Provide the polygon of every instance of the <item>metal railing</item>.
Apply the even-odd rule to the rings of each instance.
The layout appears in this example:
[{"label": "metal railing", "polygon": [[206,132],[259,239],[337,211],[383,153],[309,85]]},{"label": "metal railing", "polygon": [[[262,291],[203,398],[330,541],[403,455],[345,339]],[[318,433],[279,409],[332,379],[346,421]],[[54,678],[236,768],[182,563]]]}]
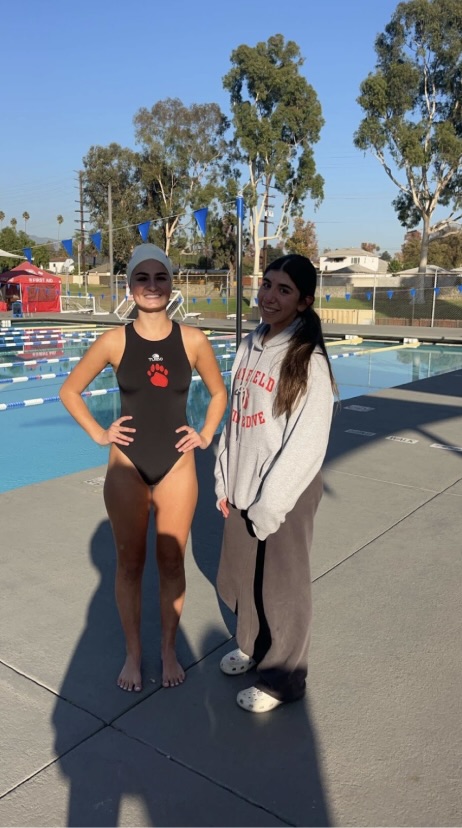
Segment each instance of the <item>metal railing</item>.
[{"label": "metal railing", "polygon": [[334,322],[354,324],[399,325],[434,327],[462,327],[462,277],[452,275],[441,269],[435,269],[434,273],[423,276],[416,275],[407,278],[375,276],[345,280],[343,284],[339,283],[339,278],[331,279],[327,276],[320,277],[315,302],[315,308],[324,322]]}]

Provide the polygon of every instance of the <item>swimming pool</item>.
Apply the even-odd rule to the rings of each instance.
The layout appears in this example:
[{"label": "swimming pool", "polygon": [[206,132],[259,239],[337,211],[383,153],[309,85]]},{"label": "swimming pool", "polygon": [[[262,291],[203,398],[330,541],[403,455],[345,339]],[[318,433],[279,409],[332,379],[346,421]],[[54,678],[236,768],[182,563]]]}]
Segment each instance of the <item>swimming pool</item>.
[{"label": "swimming pool", "polygon": [[[9,331],[0,331],[0,412],[1,441],[0,492],[106,464],[109,448],[97,446],[72,419],[57,400],[59,389],[64,377],[89,346],[97,330],[92,333],[82,327],[79,333],[77,328],[66,337],[47,338],[15,341],[16,347],[3,347],[7,341],[1,334],[11,335]],[[421,345],[417,348],[397,346],[391,343],[343,341],[327,344],[341,400],[462,368],[462,346]],[[86,398],[87,404],[100,423],[107,427],[119,414],[119,395],[111,391],[116,385],[112,369],[102,373],[88,389],[101,395]],[[188,403],[188,419],[193,426],[200,427],[208,397],[206,389],[198,377],[192,383]],[[211,340],[227,384],[234,354],[234,344],[232,336],[217,336]],[[24,407],[24,400],[52,398],[53,402]],[[20,403],[14,407],[1,407]]]}]

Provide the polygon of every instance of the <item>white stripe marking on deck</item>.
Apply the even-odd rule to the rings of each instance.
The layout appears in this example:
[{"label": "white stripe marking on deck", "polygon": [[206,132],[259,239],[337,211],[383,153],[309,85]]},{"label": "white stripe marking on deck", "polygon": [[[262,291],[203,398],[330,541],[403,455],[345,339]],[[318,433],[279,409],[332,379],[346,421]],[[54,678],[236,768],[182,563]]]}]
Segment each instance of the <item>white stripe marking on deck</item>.
[{"label": "white stripe marking on deck", "polygon": [[443,450],[458,452],[462,452],[462,447],[456,446],[452,446],[435,443],[430,445],[430,448],[435,448]]}]

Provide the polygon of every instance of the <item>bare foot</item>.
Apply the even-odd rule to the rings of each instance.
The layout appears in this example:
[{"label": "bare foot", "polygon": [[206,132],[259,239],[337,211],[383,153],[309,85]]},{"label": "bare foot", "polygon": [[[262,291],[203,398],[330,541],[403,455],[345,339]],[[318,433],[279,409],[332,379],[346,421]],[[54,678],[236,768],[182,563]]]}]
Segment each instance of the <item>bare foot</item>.
[{"label": "bare foot", "polygon": [[142,684],[140,668],[140,660],[128,655],[117,681],[117,685],[122,689],[130,692],[133,690],[136,692],[140,692],[142,688]]},{"label": "bare foot", "polygon": [[176,654],[174,650],[170,650],[165,652],[162,657],[163,666],[162,685],[164,687],[172,687],[177,686],[183,683],[185,679],[185,672],[177,660]]}]

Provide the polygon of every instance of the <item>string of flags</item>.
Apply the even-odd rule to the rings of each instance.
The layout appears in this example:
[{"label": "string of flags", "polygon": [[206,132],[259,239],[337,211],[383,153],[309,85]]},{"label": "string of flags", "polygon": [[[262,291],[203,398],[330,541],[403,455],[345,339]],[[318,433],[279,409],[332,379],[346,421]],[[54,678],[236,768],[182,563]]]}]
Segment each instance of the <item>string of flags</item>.
[{"label": "string of flags", "polygon": [[[395,291],[390,289],[385,292],[389,300],[393,298]],[[432,290],[436,297],[441,293],[441,287],[436,286]],[[409,291],[410,296],[414,299],[417,294],[416,288],[410,288]],[[371,301],[373,295],[371,291],[366,291],[365,294],[367,301]],[[345,292],[344,297],[348,302],[351,299],[352,295],[350,292]],[[330,293],[327,293],[323,296],[328,303],[332,297]],[[457,286],[459,293],[462,293],[462,284]]]},{"label": "string of flags", "polygon": [[[205,238],[206,233],[206,226],[208,211],[208,207],[196,210],[193,214],[200,231]],[[149,220],[137,224],[137,228],[143,242],[147,242],[149,236],[149,232],[153,221]],[[98,231],[90,235],[90,240],[99,253],[101,252],[102,244],[102,232]],[[73,257],[73,239],[63,239],[61,243],[69,257]],[[26,249],[32,257],[32,252],[31,248],[25,248],[24,253],[31,262],[31,258],[26,254]]]}]

